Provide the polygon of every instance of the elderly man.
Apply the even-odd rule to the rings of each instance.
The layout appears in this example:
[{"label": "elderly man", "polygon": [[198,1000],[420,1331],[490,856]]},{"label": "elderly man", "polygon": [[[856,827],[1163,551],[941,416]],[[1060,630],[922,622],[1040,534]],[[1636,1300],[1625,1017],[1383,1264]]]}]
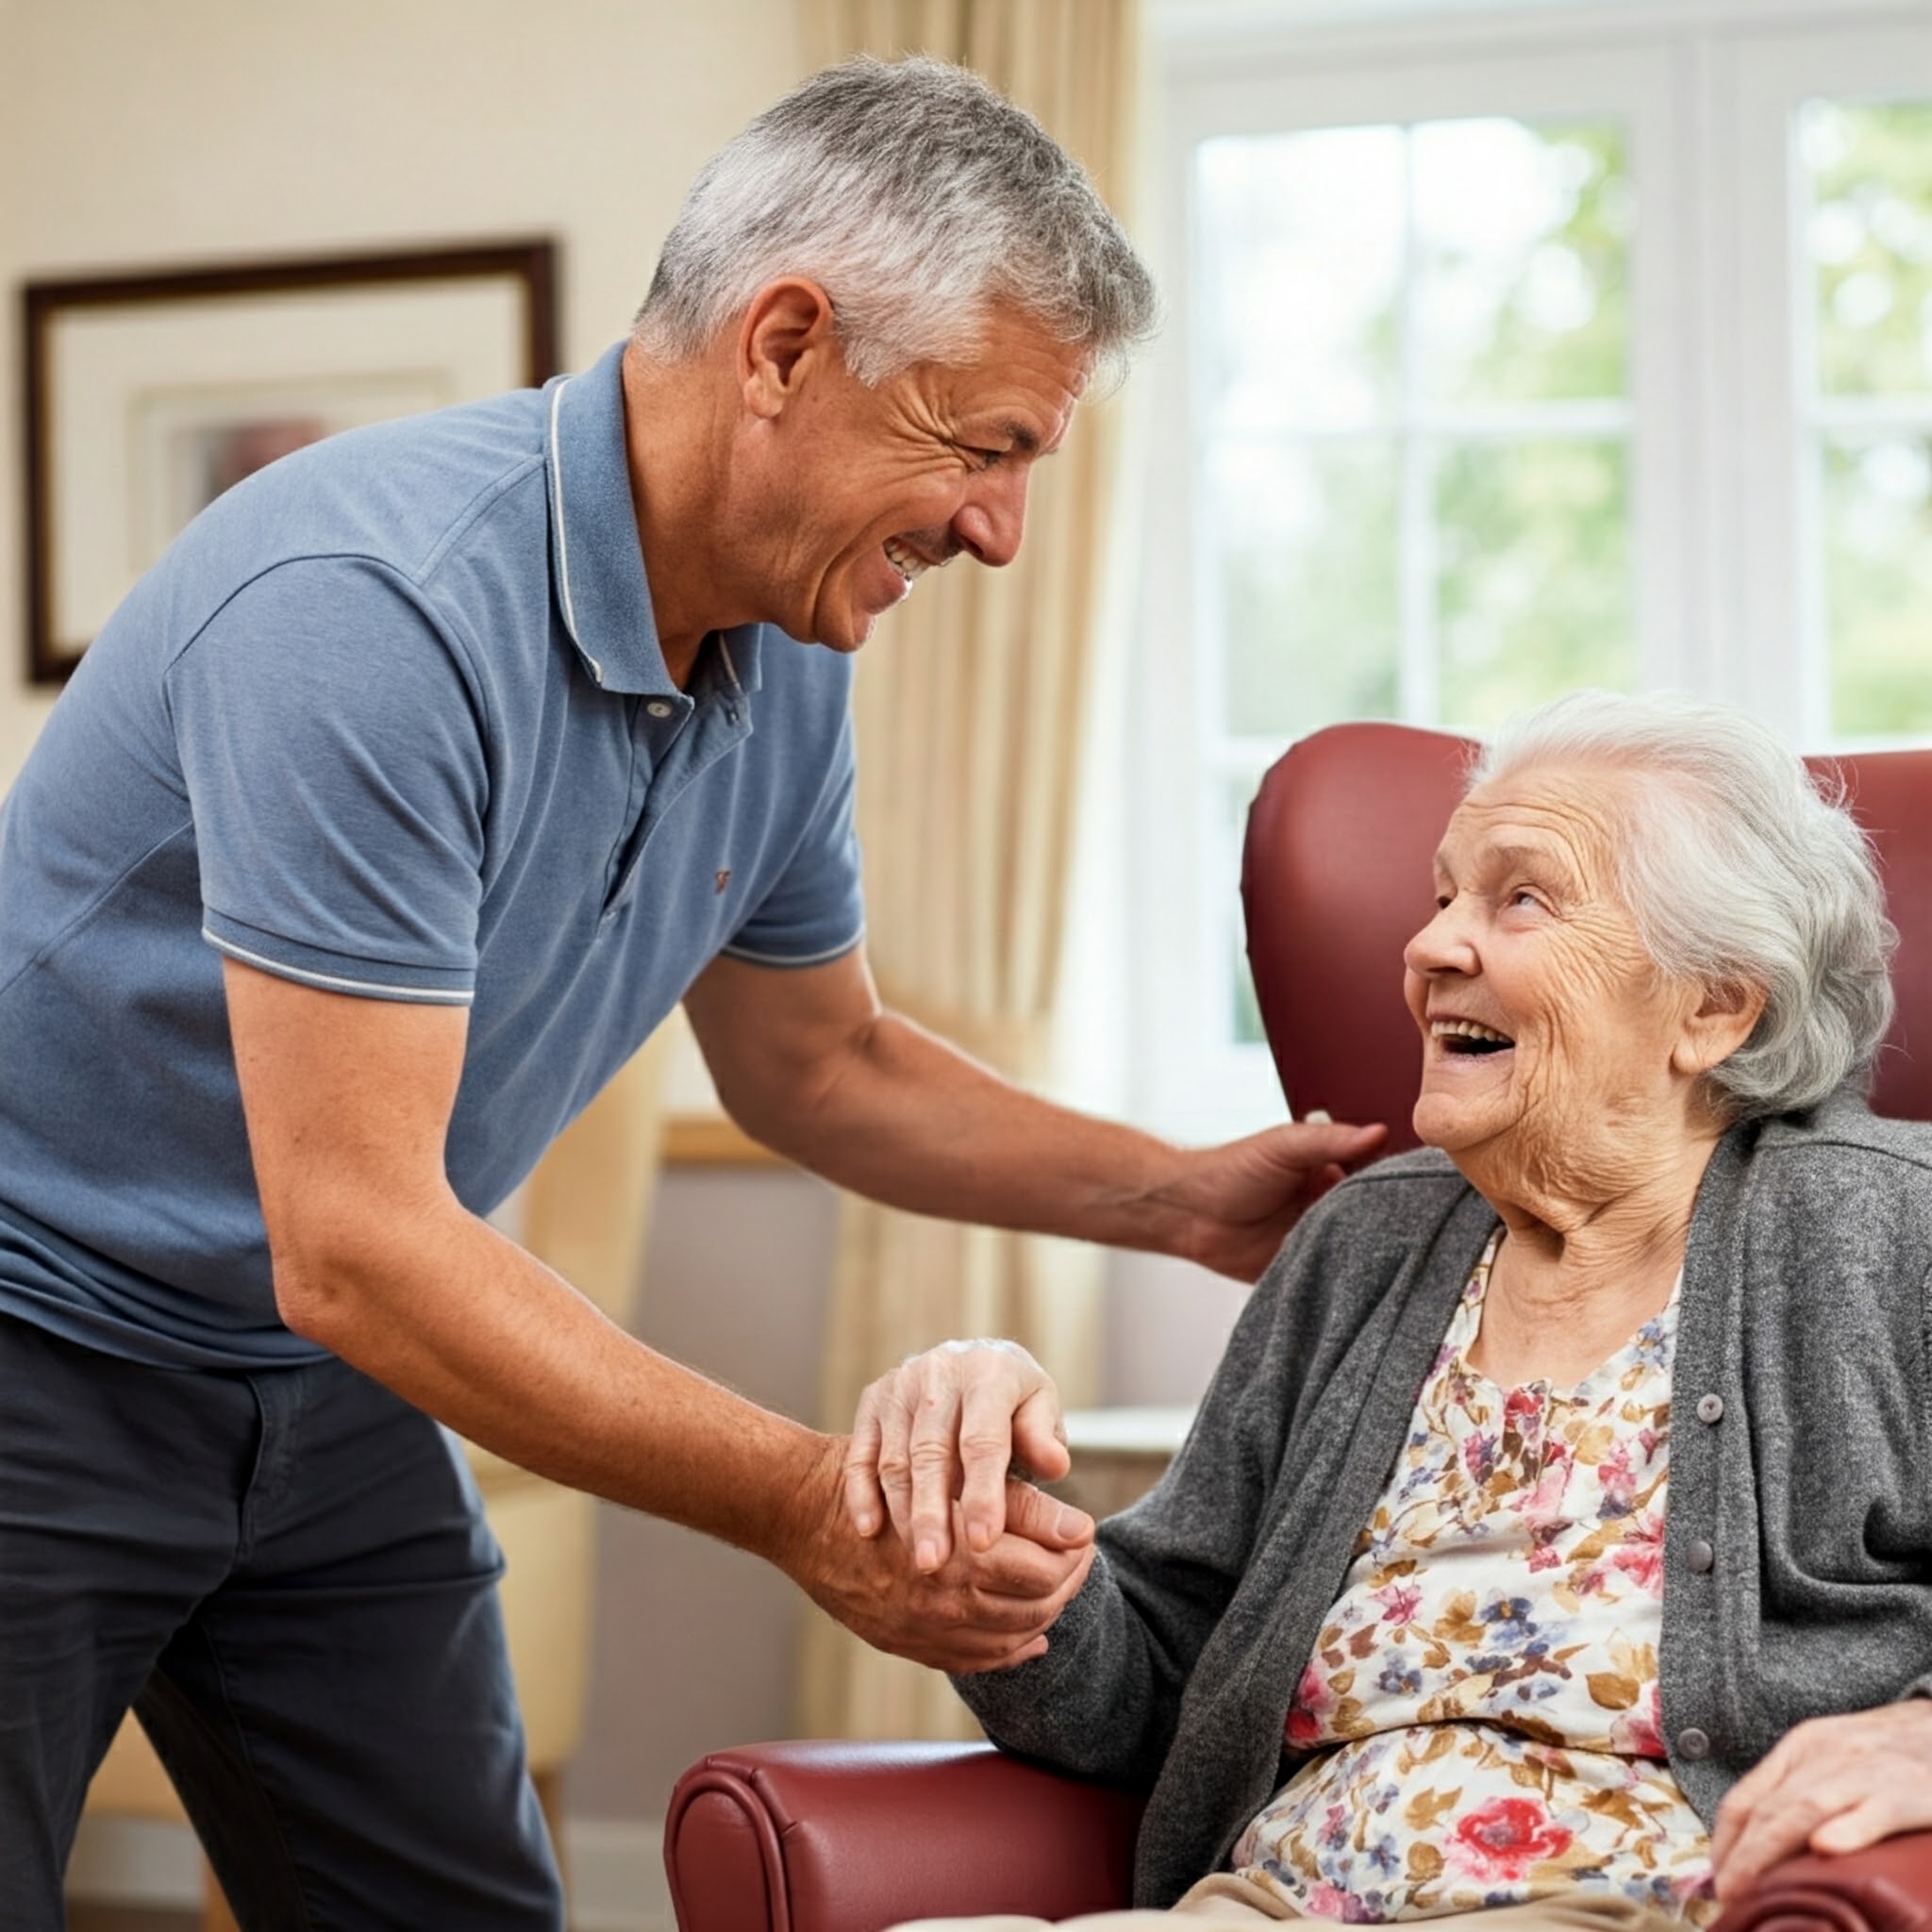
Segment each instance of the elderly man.
[{"label": "elderly man", "polygon": [[768,1558],[869,1641],[964,1671],[1029,1657],[1087,1572],[1091,1524],[1020,1496],[1017,1530],[942,1553],[855,1535],[840,1504],[844,1443],[763,1411],[641,1346],[481,1219],[680,998],[736,1120],[831,1180],[908,1208],[1186,1254],[1240,1275],[1259,1272],[1298,1207],[1374,1134],[1309,1125],[1193,1153],[1032,1099],[880,1007],[865,965],[851,804],[847,656],[927,568],[1015,555],[1031,466],[1061,442],[1084,385],[1149,325],[1148,279],[1081,171],[1024,115],[957,70],[858,61],[820,75],[753,124],[692,188],[629,343],[548,389],[349,435],[278,463],[216,503],[128,597],[55,710],[0,827],[0,1922],[22,1932],[60,1924],[59,1879],[88,1777],[131,1702],[173,1771],[244,1924],[547,1928],[560,1920],[556,1873],[528,1786],[493,1594],[497,1556],[438,1421],[548,1476],[723,1537]]}]

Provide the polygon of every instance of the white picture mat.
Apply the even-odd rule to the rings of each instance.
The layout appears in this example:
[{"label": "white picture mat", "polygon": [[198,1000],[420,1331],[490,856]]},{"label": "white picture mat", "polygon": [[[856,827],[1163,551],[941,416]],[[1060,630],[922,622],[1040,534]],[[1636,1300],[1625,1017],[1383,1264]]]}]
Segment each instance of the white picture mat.
[{"label": "white picture mat", "polygon": [[525,380],[525,283],[505,275],[154,300],[75,309],[57,316],[49,332],[47,378],[52,631],[58,650],[77,654],[174,535],[192,489],[182,469],[185,449],[197,433],[281,419],[320,419],[330,431],[494,394]]}]

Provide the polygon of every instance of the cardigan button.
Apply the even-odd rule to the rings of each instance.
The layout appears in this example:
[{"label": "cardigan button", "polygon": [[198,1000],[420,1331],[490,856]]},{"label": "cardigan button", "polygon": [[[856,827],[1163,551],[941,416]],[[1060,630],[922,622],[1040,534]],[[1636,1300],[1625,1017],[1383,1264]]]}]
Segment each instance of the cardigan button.
[{"label": "cardigan button", "polygon": [[1715,1553],[1712,1545],[1708,1541],[1698,1539],[1689,1545],[1686,1554],[1688,1565],[1691,1572],[1702,1574],[1709,1572],[1714,1568]]},{"label": "cardigan button", "polygon": [[1707,1424],[1714,1424],[1722,1419],[1725,1408],[1723,1398],[1715,1392],[1707,1392],[1698,1399],[1694,1409],[1698,1419]]},{"label": "cardigan button", "polygon": [[1678,1756],[1689,1762],[1702,1761],[1710,1755],[1711,1742],[1706,1731],[1693,1726],[1685,1728],[1677,1736],[1676,1743]]}]

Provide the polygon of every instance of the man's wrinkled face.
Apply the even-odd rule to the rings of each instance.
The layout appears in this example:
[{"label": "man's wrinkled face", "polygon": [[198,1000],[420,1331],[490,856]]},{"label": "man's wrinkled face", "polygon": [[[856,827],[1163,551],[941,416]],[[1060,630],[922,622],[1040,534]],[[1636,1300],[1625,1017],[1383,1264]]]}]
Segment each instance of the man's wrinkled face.
[{"label": "man's wrinkled face", "polygon": [[865,642],[876,619],[907,596],[920,576],[962,554],[992,566],[1009,562],[1021,544],[1031,466],[1059,447],[1087,377],[1089,358],[1079,346],[1058,342],[1023,314],[998,309],[991,314],[976,351],[960,363],[922,362],[868,390],[837,358],[796,404],[786,425],[790,467],[786,500],[767,529],[774,554],[765,568],[791,635],[847,652]]}]

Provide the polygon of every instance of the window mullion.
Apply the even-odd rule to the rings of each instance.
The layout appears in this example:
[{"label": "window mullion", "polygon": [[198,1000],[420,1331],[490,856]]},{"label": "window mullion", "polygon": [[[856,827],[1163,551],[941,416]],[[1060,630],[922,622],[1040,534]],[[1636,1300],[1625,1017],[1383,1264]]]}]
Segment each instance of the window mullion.
[{"label": "window mullion", "polygon": [[1397,434],[1401,476],[1397,537],[1399,583],[1400,658],[1398,681],[1400,714],[1407,722],[1429,724],[1440,715],[1437,616],[1438,588],[1434,441],[1420,430],[1423,388],[1421,331],[1418,305],[1422,246],[1417,216],[1416,143],[1412,127],[1405,131],[1405,181],[1398,359]]}]

